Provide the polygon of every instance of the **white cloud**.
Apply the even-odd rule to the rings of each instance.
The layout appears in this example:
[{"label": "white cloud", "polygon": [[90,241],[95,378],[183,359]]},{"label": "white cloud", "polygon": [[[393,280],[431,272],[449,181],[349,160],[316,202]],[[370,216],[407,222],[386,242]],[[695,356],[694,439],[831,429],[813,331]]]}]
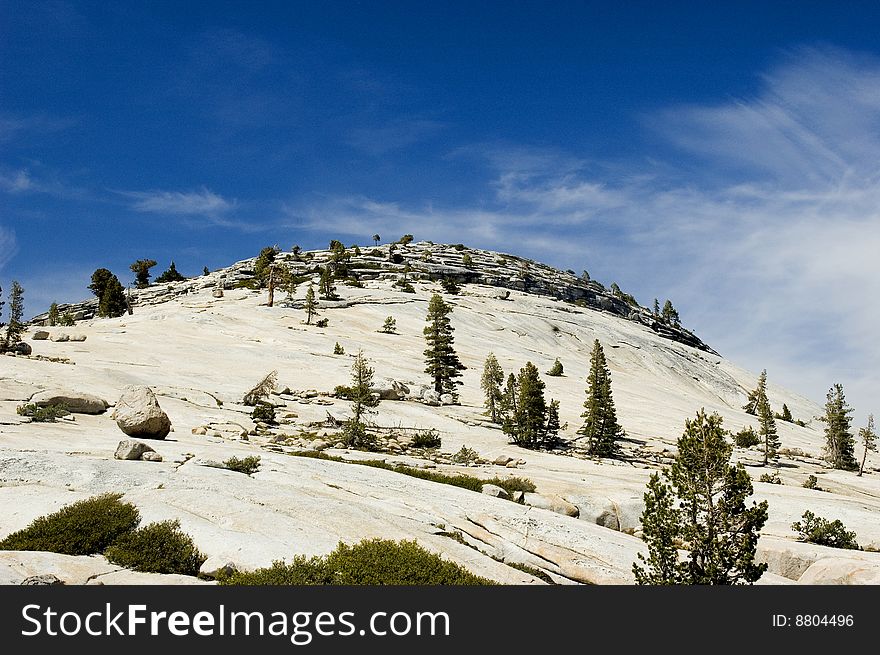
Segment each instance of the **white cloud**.
[{"label": "white cloud", "polygon": [[180,215],[215,217],[226,213],[235,208],[237,202],[227,200],[221,196],[205,188],[192,191],[167,191],[163,190],[143,191],[123,191],[118,193],[131,199],[131,208],[139,212]]},{"label": "white cloud", "polygon": [[483,199],[469,207],[444,207],[383,201],[363,197],[331,198],[287,211],[302,227],[356,235],[413,233],[419,238],[470,243],[541,257],[560,266],[605,271],[646,304],[655,296],[673,298],[687,324],[734,361],[755,370],[767,367],[772,380],[821,401],[830,384],[842,381],[860,419],[870,411],[880,412],[880,346],[875,333],[880,321],[880,278],[876,264],[880,250],[880,79],[880,62],[832,50],[806,49],[794,53],[762,78],[762,87],[755,96],[709,107],[680,107],[662,112],[649,121],[679,152],[646,172],[642,162],[622,171],[589,173],[586,161],[552,152],[500,147],[484,148],[485,157],[496,173]]},{"label": "white cloud", "polygon": [[8,193],[20,193],[35,190],[37,188],[28,171],[24,170],[20,170],[8,174],[0,172],[0,189]]},{"label": "white cloud", "polygon": [[18,249],[15,232],[0,225],[0,271],[3,271],[6,265],[16,254]]}]

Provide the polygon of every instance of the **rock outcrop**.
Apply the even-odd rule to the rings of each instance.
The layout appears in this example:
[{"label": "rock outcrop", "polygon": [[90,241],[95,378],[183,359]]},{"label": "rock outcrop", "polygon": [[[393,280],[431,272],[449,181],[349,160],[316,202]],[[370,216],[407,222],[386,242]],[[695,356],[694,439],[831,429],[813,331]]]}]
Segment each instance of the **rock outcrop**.
[{"label": "rock outcrop", "polygon": [[107,401],[93,394],[64,390],[47,390],[36,394],[31,397],[29,402],[41,407],[56,405],[63,405],[70,413],[89,414],[100,414],[105,412],[108,407]]}]

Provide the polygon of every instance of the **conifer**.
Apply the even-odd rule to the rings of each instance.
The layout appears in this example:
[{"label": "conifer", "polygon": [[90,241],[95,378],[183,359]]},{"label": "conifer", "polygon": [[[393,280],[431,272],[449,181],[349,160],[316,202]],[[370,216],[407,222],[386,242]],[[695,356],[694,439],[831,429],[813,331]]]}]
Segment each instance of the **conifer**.
[{"label": "conifer", "polygon": [[610,371],[600,342],[596,338],[591,355],[591,366],[588,378],[587,398],[584,403],[585,410],[582,416],[585,420],[578,433],[588,439],[588,453],[601,457],[611,457],[619,452],[618,440],[624,436],[624,429],[618,424],[612,395]]},{"label": "conifer", "polygon": [[462,382],[454,378],[461,377],[461,371],[465,369],[453,347],[454,337],[454,331],[449,318],[452,309],[439,294],[434,294],[429,303],[426,319],[428,325],[422,330],[428,347],[424,352],[426,360],[426,367],[425,372],[430,374],[434,382],[434,390],[438,393],[449,393],[457,400],[456,385]]},{"label": "conifer", "polygon": [[765,369],[760,375],[755,392],[755,409],[759,423],[758,435],[764,444],[764,456],[763,465],[767,466],[770,460],[778,460],[778,450],[781,445],[778,435],[774,416],[769,403],[766,390],[767,374]]},{"label": "conifer", "polygon": [[305,309],[307,316],[306,324],[310,325],[313,317],[317,314],[317,304],[313,284],[310,283],[306,293],[304,309]]},{"label": "conifer", "polygon": [[859,467],[854,455],[854,441],[851,429],[852,418],[850,415],[854,410],[847,404],[841,384],[834,384],[827,394],[825,409],[825,416],[821,418],[825,423],[825,435],[826,439],[825,456],[834,469],[854,470]]},{"label": "conifer", "polygon": [[874,419],[873,415],[869,415],[866,426],[859,429],[859,436],[862,442],[864,448],[863,455],[860,466],[858,476],[862,476],[868,452],[871,451],[877,451],[877,435],[874,426]]},{"label": "conifer", "polygon": [[371,390],[374,371],[369,365],[361,350],[359,351],[352,365],[352,384],[350,390],[349,398],[352,402],[352,416],[347,422],[343,431],[344,441],[347,447],[368,449],[372,448],[375,442],[375,437],[367,432],[364,417],[372,412],[378,404],[378,400]]},{"label": "conifer", "polygon": [[485,394],[485,402],[486,412],[492,422],[497,423],[501,423],[501,402],[502,398],[501,385],[504,381],[504,373],[494,354],[490,352],[485,361],[483,371],[481,378],[481,387]]}]

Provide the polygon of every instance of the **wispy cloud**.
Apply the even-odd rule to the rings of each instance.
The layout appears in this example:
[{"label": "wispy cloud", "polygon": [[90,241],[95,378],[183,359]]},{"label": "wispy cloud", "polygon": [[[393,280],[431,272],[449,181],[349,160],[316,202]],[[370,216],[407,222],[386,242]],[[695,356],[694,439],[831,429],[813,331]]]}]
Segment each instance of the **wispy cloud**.
[{"label": "wispy cloud", "polygon": [[39,135],[43,136],[55,133],[74,125],[76,121],[71,118],[52,117],[45,114],[21,115],[0,112],[0,143],[11,142],[28,136]]},{"label": "wispy cloud", "polygon": [[228,200],[206,188],[202,188],[198,190],[182,191],[154,190],[150,191],[123,191],[117,192],[130,199],[132,209],[139,212],[179,215],[202,216],[211,218],[221,216],[234,209],[237,204],[235,200]]},{"label": "wispy cloud", "polygon": [[36,185],[34,183],[28,171],[24,170],[18,170],[8,173],[0,172],[0,190],[14,194],[34,190]]},{"label": "wispy cloud", "polygon": [[0,271],[3,271],[7,263],[16,255],[18,248],[15,233],[13,230],[4,227],[0,224]]},{"label": "wispy cloud", "polygon": [[820,400],[832,382],[843,381],[860,415],[873,411],[880,388],[880,351],[875,330],[880,321],[880,276],[875,273],[880,244],[880,76],[880,61],[827,49],[804,49],[793,53],[763,77],[756,95],[713,106],[671,108],[647,120],[674,148],[657,167],[638,162],[609,172],[573,156],[524,148],[483,148],[484,155],[494,173],[487,183],[485,197],[469,206],[439,207],[434,204],[350,196],[324,199],[286,210],[296,224],[309,229],[355,235],[413,233],[422,238],[471,242],[541,256],[559,265],[611,272],[647,303],[654,295],[673,298],[687,323],[733,360],[757,370],[766,366],[776,380]]},{"label": "wispy cloud", "polygon": [[354,147],[371,155],[378,156],[396,150],[403,149],[428,139],[439,133],[446,126],[442,122],[424,119],[413,119],[409,120],[397,120],[379,126],[358,128],[352,131],[349,143]]}]

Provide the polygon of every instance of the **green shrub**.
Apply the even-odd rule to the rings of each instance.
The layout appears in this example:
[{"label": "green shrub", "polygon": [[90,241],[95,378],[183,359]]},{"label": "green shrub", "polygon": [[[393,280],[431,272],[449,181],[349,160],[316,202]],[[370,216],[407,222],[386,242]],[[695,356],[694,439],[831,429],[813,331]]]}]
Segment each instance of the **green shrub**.
[{"label": "green shrub", "polygon": [[431,429],[429,430],[420,432],[415,435],[412,441],[412,447],[419,448],[440,448],[442,439],[436,429]]},{"label": "green shrub", "polygon": [[482,481],[485,483],[494,485],[502,488],[510,494],[519,491],[528,493],[535,492],[536,487],[532,481],[526,478],[519,477],[501,478],[497,476],[489,480]]},{"label": "green shrub", "polygon": [[323,319],[318,319],[315,324],[317,328],[324,328],[328,327],[330,321],[326,318],[321,318]]},{"label": "green shrub", "polygon": [[195,576],[206,558],[195,546],[190,536],[181,531],[177,520],[153,523],[121,536],[107,549],[105,555],[110,562],[141,572],[190,575]]},{"label": "green shrub", "polygon": [[771,473],[765,473],[761,475],[759,481],[765,483],[781,485],[782,482],[778,474],[779,473],[775,471]]},{"label": "green shrub", "polygon": [[16,411],[18,415],[30,417],[33,422],[55,422],[57,418],[70,414],[65,405],[61,404],[42,407],[35,404],[26,404],[17,407]]},{"label": "green shrub", "polygon": [[818,485],[818,478],[814,475],[810,474],[804,482],[801,487],[814,490],[822,490]]},{"label": "green shrub", "polygon": [[525,564],[513,562],[503,562],[508,566],[526,573],[540,579],[546,583],[551,585],[556,584],[550,576],[546,572],[531,566]]},{"label": "green shrub", "polygon": [[334,396],[338,398],[351,401],[354,395],[354,391],[351,386],[339,385],[334,388]]},{"label": "green shrub", "polygon": [[749,426],[734,434],[733,436],[735,445],[742,448],[746,448],[760,444],[760,439],[756,431],[750,426]]},{"label": "green shrub", "polygon": [[392,285],[392,286],[397,288],[401,291],[407,293],[415,293],[415,289],[409,281],[399,280]]},{"label": "green shrub", "polygon": [[270,423],[274,423],[276,419],[276,412],[275,408],[272,404],[260,401],[255,405],[250,417],[256,421],[260,421]]},{"label": "green shrub", "polygon": [[250,475],[258,471],[260,463],[260,456],[249,456],[242,459],[233,456],[223,462],[223,467],[230,470]]},{"label": "green shrub", "polygon": [[441,282],[442,287],[446,293],[453,295],[458,295],[461,291],[459,286],[454,278],[447,276],[442,279]]},{"label": "green shrub", "polygon": [[470,448],[463,444],[459,451],[452,455],[451,460],[455,463],[468,465],[476,463],[480,460],[480,457],[476,450]]},{"label": "green shrub", "polygon": [[56,512],[36,519],[24,529],[9,535],[0,542],[0,550],[46,551],[71,555],[89,555],[102,552],[120,536],[135,529],[140,521],[140,514],[132,504],[120,502],[122,494],[109,493],[82,500],[66,506]]},{"label": "green shrub", "polygon": [[563,376],[563,365],[557,357],[554,363],[551,368],[547,373],[548,376]]},{"label": "green shrub", "polygon": [[791,528],[799,534],[799,541],[843,549],[859,550],[860,548],[856,540],[856,532],[848,532],[840,520],[829,521],[806,510],[802,517],[804,523],[798,522],[793,523]]},{"label": "green shrub", "polygon": [[439,555],[429,552],[413,541],[394,542],[390,540],[372,539],[350,546],[340,542],[336,549],[327,556],[307,559],[302,556],[295,557],[291,563],[276,562],[270,567],[246,573],[236,572],[219,580],[222,585],[492,585],[491,581],[473,574],[456,563],[443,560]]},{"label": "green shrub", "polygon": [[333,354],[336,355],[344,355],[345,351],[343,347],[337,342],[336,341],[334,348]]},{"label": "green shrub", "polygon": [[453,245],[453,247],[456,251],[460,252],[466,249],[465,245],[461,243],[458,243]]}]

